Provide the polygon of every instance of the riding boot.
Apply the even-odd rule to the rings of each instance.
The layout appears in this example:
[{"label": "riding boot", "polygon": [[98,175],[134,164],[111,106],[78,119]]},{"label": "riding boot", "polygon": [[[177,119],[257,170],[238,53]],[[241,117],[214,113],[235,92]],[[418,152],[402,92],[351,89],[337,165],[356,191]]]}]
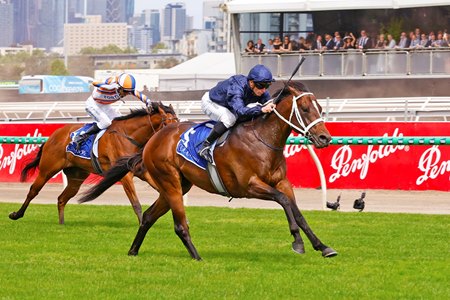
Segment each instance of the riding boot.
[{"label": "riding boot", "polygon": [[199,151],[198,152],[199,156],[200,156],[205,159],[209,162],[211,163],[213,162],[212,155],[210,152],[211,145],[224,133],[226,132],[228,128],[221,122],[217,122],[214,126],[209,135],[203,143]]},{"label": "riding boot", "polygon": [[97,123],[94,123],[92,127],[91,127],[85,132],[76,136],[75,136],[73,140],[77,147],[78,150],[81,145],[81,143],[91,135],[94,134],[98,133],[101,129],[98,127]]}]

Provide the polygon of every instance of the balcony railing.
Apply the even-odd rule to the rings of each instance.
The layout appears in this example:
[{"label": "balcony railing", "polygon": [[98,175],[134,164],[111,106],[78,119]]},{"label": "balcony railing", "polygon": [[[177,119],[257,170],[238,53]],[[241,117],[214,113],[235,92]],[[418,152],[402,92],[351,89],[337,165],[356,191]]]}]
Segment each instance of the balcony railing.
[{"label": "balcony railing", "polygon": [[263,64],[267,66],[276,77],[283,77],[290,76],[294,67],[302,57],[307,58],[296,76],[309,77],[336,77],[381,76],[424,75],[450,75],[450,49],[433,48],[435,49],[407,50],[366,50],[368,51],[353,50],[329,52],[298,52],[270,54],[250,54],[242,53],[240,59],[240,73],[245,74],[256,64]]}]

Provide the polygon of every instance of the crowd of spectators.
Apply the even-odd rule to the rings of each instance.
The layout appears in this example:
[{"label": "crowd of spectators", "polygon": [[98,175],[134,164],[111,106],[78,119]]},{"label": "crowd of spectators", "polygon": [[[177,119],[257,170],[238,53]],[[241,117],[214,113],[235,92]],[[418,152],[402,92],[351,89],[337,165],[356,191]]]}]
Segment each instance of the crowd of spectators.
[{"label": "crowd of spectators", "polygon": [[311,51],[343,51],[351,49],[358,49],[363,51],[369,49],[389,50],[400,49],[420,49],[431,48],[450,47],[450,37],[446,30],[432,31],[428,33],[422,32],[419,27],[408,33],[402,31],[397,42],[393,35],[388,33],[384,34],[379,34],[375,37],[369,36],[365,30],[362,30],[357,38],[352,32],[345,33],[342,38],[341,33],[337,31],[332,35],[327,33],[322,36],[318,34],[310,33],[306,37],[301,37],[293,39],[288,36],[284,36],[282,40],[277,36],[267,41],[267,45],[259,38],[255,44],[253,40],[249,40],[245,49],[246,53],[278,53],[298,51],[300,52]]}]

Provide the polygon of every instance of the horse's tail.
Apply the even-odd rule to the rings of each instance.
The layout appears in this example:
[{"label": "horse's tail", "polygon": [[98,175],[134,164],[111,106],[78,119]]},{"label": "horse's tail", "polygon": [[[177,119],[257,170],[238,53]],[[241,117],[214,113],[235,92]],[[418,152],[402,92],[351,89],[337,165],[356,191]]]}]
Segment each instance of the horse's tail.
[{"label": "horse's tail", "polygon": [[33,174],[35,171],[35,170],[39,165],[42,155],[43,148],[45,143],[43,143],[40,147],[38,152],[35,158],[22,169],[20,177],[20,182],[25,182],[29,176]]},{"label": "horse's tail", "polygon": [[142,164],[142,154],[141,152],[131,156],[126,156],[121,158],[117,160],[116,164],[109,169],[104,175],[103,179],[96,185],[85,192],[84,192],[82,197],[77,201],[80,203],[91,201],[95,199],[108,189],[114,184],[125,176],[130,171],[134,173],[135,169],[139,169]]}]

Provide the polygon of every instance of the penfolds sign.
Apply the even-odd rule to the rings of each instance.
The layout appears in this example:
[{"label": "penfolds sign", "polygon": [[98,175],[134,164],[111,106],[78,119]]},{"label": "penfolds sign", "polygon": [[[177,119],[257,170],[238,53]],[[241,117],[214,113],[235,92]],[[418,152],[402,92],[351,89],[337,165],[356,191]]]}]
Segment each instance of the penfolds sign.
[{"label": "penfolds sign", "polygon": [[[344,145],[342,146],[330,146],[324,149],[314,149],[321,162],[327,182],[327,188],[384,189],[417,190],[437,190],[450,191],[450,146],[379,145],[353,146]],[[362,123],[345,122],[347,123],[326,123],[327,127],[333,136],[450,136],[450,123],[439,122],[405,123],[400,122]],[[284,153],[287,159],[288,177],[295,187],[309,187],[316,188],[320,187],[320,178],[316,167],[305,146],[290,145],[285,148]]]},{"label": "penfolds sign", "polygon": [[[20,182],[20,174],[24,166],[35,158],[40,145],[32,144],[0,144],[0,182]],[[56,129],[61,127],[65,124],[4,124],[0,124],[0,131],[2,136],[36,137],[47,136],[51,135]],[[62,177],[59,175],[49,181],[53,182],[62,182]],[[35,178],[36,174],[30,177],[28,181],[32,181],[32,178]]]},{"label": "penfolds sign", "polygon": [[[364,189],[435,190],[450,191],[450,146],[419,146],[399,145],[373,146],[375,145],[361,146],[332,146],[322,149],[314,149],[322,164],[327,182],[327,188]],[[393,122],[345,122],[331,123],[326,124],[332,136],[450,136],[450,123],[440,122],[423,122],[419,123]],[[283,151],[287,159],[288,177],[295,187],[320,188],[320,183],[319,173],[311,156],[306,148],[300,145],[287,145]],[[0,144],[0,182],[19,182],[21,169],[35,157],[40,145]],[[32,137],[49,136],[64,124],[0,124],[0,131],[2,136],[28,136]],[[59,174],[52,182],[61,182],[62,178]],[[27,181],[32,182],[32,177]]]}]

